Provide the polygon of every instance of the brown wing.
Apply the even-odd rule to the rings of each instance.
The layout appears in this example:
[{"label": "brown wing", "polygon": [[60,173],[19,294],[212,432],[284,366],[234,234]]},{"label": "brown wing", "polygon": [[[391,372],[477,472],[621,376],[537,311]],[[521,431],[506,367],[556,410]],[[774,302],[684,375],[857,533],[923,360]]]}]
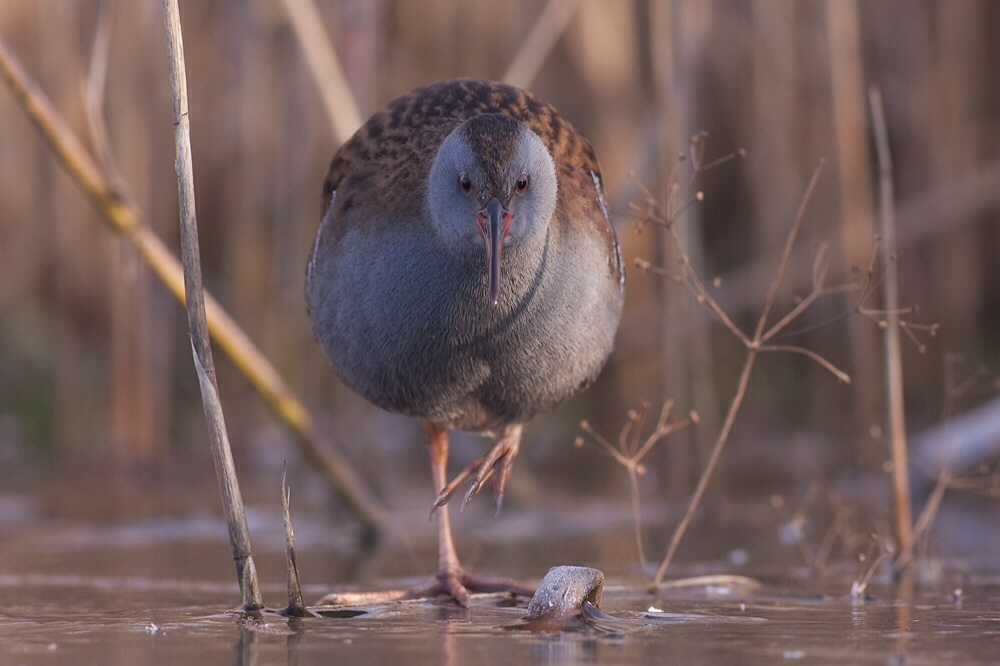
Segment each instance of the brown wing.
[{"label": "brown wing", "polygon": [[403,219],[418,212],[424,196],[423,185],[441,142],[457,125],[471,117],[487,113],[503,113],[519,119],[540,136],[552,154],[561,175],[578,168],[589,178],[592,173],[600,180],[600,171],[594,151],[586,139],[550,105],[540,101],[530,93],[502,83],[470,79],[455,79],[420,88],[391,102],[370,118],[333,158],[324,184],[322,212],[324,216],[334,193],[350,175],[372,195],[392,191],[393,197],[379,197],[396,219]]}]

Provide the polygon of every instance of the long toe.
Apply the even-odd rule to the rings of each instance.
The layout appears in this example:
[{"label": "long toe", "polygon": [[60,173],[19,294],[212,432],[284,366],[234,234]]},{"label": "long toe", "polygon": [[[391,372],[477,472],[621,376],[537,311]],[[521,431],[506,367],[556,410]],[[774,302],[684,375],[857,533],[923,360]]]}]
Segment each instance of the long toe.
[{"label": "long toe", "polygon": [[512,452],[508,452],[498,460],[495,466],[496,472],[494,482],[494,508],[497,515],[501,512],[506,484],[509,478],[513,463],[518,451],[516,449]]},{"label": "long toe", "polygon": [[440,573],[431,585],[410,590],[403,598],[412,600],[421,599],[430,599],[442,596],[449,597],[461,606],[468,607],[470,603],[471,593],[508,594],[530,598],[534,595],[536,588],[509,578],[482,576],[468,574],[463,571]]},{"label": "long toe", "polygon": [[504,492],[513,464],[519,453],[522,425],[507,426],[503,433],[493,444],[485,456],[477,460],[461,472],[441,490],[434,502],[432,511],[447,504],[459,487],[468,480],[469,486],[461,504],[460,510],[464,509],[468,502],[477,495],[485,483],[494,475],[494,506],[498,514],[503,502]]},{"label": "long toe", "polygon": [[[460,486],[468,480],[479,468],[482,463],[483,459],[481,458],[465,469],[461,472],[441,490],[433,505],[433,509],[441,507],[448,503],[448,502]],[[465,503],[463,501],[463,509]]]},{"label": "long toe", "polygon": [[416,588],[408,592],[403,598],[412,600],[423,599],[430,599],[440,596],[445,596],[449,597],[462,607],[468,607],[470,603],[470,593],[463,583],[465,576],[464,572],[447,572],[439,574],[435,582],[426,587]]},{"label": "long toe", "polygon": [[465,574],[460,578],[464,587],[475,592],[488,593],[508,593],[519,596],[532,597],[536,591],[534,587],[509,578],[481,576]]}]

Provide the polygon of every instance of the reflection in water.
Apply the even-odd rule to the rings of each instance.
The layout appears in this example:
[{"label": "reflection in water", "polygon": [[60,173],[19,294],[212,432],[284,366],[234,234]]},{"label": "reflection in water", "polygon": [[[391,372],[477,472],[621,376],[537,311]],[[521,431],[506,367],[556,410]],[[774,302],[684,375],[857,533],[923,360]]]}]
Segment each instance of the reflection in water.
[{"label": "reflection in water", "polygon": [[287,662],[288,666],[296,666],[299,662],[299,646],[305,634],[305,624],[302,618],[293,617],[288,619],[288,625],[291,632],[286,639],[287,655]]},{"label": "reflection in water", "polygon": [[557,635],[548,637],[534,644],[532,651],[532,662],[537,663],[542,663],[558,665],[569,664],[594,663],[598,661],[598,641],[593,638],[580,639],[571,635]]},{"label": "reflection in water", "polygon": [[912,574],[904,575],[898,586],[896,605],[896,629],[898,636],[896,643],[896,658],[898,663],[906,663],[906,658],[909,652],[909,638],[911,629],[912,611],[914,592],[914,578]]},{"label": "reflection in water", "polygon": [[258,634],[252,626],[255,621],[251,618],[242,619],[237,622],[239,629],[239,639],[237,648],[238,662],[240,666],[256,666],[257,662],[257,652]]},{"label": "reflection in water", "polygon": [[447,620],[440,623],[438,633],[440,644],[441,655],[440,662],[441,666],[456,666],[463,663],[472,663],[470,662],[461,660],[458,654],[458,639],[456,633],[456,623]]},{"label": "reflection in water", "polygon": [[[960,607],[947,597],[953,586],[931,589],[871,586],[868,600],[855,604],[847,594],[815,594],[817,583],[760,589],[753,595],[728,600],[662,596],[663,613],[647,611],[651,598],[640,589],[605,591],[601,604],[613,631],[581,621],[577,631],[543,633],[509,630],[522,623],[525,608],[506,607],[480,598],[467,611],[447,602],[391,603],[370,607],[364,615],[287,619],[268,612],[258,619],[241,619],[234,613],[217,613],[229,597],[206,598],[202,595],[147,593],[136,606],[133,590],[80,590],[11,585],[0,588],[0,663],[36,662],[31,656],[57,652],[60,662],[105,663],[266,663],[311,663],[334,660],[350,663],[408,663],[446,666],[524,663],[628,663],[654,659],[679,663],[724,664],[773,664],[800,654],[811,663],[896,663],[918,655],[929,663],[946,660],[956,663],[990,663],[1000,650],[1000,628],[995,610],[1000,594],[999,577],[966,587]],[[846,592],[849,579],[821,583]]]}]

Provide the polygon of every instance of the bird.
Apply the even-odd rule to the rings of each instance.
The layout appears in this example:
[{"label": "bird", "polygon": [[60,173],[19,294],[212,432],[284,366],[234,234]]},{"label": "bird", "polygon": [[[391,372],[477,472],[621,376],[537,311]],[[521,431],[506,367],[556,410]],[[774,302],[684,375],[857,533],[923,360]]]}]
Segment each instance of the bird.
[{"label": "bird", "polygon": [[[591,385],[610,356],[622,313],[625,277],[619,244],[608,214],[599,164],[590,142],[554,108],[523,89],[490,80],[454,79],[431,84],[399,97],[371,116],[334,155],[323,185],[321,220],[306,271],[306,307],[314,336],[342,382],[381,409],[421,419],[431,467],[439,548],[436,582],[410,595],[423,597],[446,596],[467,607],[471,592],[502,591],[530,595],[534,589],[513,580],[475,576],[462,569],[450,527],[448,500],[466,483],[462,509],[492,477],[494,505],[498,514],[525,426],[534,416],[551,410]],[[493,440],[487,453],[448,482],[447,465],[450,430],[475,433]]]}]

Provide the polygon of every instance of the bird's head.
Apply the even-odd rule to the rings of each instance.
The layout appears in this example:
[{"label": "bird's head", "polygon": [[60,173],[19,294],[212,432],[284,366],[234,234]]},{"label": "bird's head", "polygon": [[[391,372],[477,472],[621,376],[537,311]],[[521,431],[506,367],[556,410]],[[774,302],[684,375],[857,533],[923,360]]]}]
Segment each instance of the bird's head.
[{"label": "bird's head", "polygon": [[434,161],[428,181],[427,201],[435,231],[451,252],[466,254],[485,244],[490,302],[495,306],[499,300],[502,250],[505,245],[542,243],[557,203],[557,175],[553,159],[540,137],[521,122],[507,115],[494,113],[477,116],[466,121],[453,130],[443,142]]}]

